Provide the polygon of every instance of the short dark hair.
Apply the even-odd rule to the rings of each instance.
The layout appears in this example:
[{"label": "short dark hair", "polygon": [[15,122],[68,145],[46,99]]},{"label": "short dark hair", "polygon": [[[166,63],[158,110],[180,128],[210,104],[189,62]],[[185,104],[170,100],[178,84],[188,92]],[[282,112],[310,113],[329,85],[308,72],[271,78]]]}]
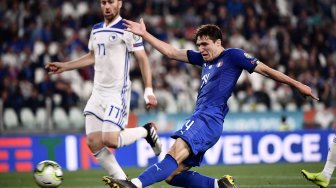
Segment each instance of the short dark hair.
[{"label": "short dark hair", "polygon": [[203,25],[198,28],[195,34],[195,38],[194,39],[196,43],[198,37],[207,36],[214,42],[219,39],[221,40],[221,44],[223,45],[223,35],[220,28],[216,25],[210,24],[205,24],[207,25]]}]

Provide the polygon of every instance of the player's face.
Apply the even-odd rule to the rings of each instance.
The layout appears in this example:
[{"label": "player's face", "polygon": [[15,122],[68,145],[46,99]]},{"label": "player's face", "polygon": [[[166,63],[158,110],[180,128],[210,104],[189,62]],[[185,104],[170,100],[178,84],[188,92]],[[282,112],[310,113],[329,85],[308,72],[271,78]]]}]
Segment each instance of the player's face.
[{"label": "player's face", "polygon": [[120,0],[101,0],[101,8],[104,18],[108,21],[112,21],[119,15],[120,9],[122,5],[122,1]]},{"label": "player's face", "polygon": [[196,45],[202,56],[204,60],[204,61],[208,62],[211,61],[217,57],[218,55],[219,48],[221,48],[220,41],[220,40],[215,41],[215,42],[211,40],[208,36],[200,36],[197,38]]}]

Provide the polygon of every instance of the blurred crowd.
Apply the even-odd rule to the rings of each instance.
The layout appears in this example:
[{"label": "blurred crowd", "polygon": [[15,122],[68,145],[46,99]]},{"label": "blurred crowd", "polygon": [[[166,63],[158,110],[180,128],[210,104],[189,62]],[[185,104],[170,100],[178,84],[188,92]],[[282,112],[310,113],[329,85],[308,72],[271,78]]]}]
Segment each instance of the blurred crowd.
[{"label": "blurred crowd", "polygon": [[[306,100],[292,88],[255,74],[243,73],[229,102],[230,110],[237,111],[290,110],[319,108],[324,109],[336,106],[336,46],[336,0],[173,0],[124,0],[121,15],[125,18],[138,21],[140,17],[144,18],[148,31],[160,39],[168,42],[177,47],[196,50],[193,39],[195,29],[202,24],[216,24],[223,29],[225,48],[241,48],[257,58],[264,63],[310,86],[319,97],[320,101]],[[61,106],[67,111],[73,106],[83,107],[90,95],[94,71],[92,66],[54,76],[47,75],[43,65],[50,61],[64,61],[77,58],[87,53],[87,44],[92,26],[103,20],[101,13],[99,0],[69,0],[65,1],[55,0],[1,0],[0,5],[0,98],[4,108],[14,108],[18,113],[23,106],[35,110],[45,105],[46,98],[50,98],[54,106]],[[152,69],[154,90],[158,100],[158,110],[171,113],[192,112],[200,81],[200,69],[183,63],[168,59],[145,43]],[[131,109],[139,113],[144,112],[143,85],[138,64],[134,61],[131,68],[132,89]]]}]

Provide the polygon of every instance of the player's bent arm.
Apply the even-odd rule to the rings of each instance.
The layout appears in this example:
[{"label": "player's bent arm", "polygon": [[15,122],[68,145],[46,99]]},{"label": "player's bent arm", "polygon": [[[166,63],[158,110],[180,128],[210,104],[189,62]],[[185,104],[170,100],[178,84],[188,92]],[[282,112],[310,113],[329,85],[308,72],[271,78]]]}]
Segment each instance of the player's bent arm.
[{"label": "player's bent arm", "polygon": [[157,104],[157,100],[153,92],[152,83],[152,77],[151,70],[149,64],[148,58],[146,52],[143,50],[138,50],[140,51],[135,51],[134,54],[136,58],[139,63],[140,68],[144,83],[145,86],[144,97],[146,105],[146,109],[149,109],[155,107]]},{"label": "player's bent arm", "polygon": [[48,74],[59,74],[65,71],[67,71],[84,67],[88,66],[94,63],[94,53],[95,52],[91,51],[90,52],[83,56],[75,60],[61,63],[59,62],[51,62],[46,64],[45,68],[48,70]]},{"label": "player's bent arm", "polygon": [[65,70],[69,71],[67,70],[72,70],[81,68],[94,64],[95,60],[94,57],[94,53],[93,51],[89,51],[87,54],[75,60],[74,60],[67,62],[66,61],[67,69]]},{"label": "player's bent arm", "polygon": [[138,62],[140,67],[141,72],[145,87],[152,87],[152,76],[149,64],[149,61],[146,52],[144,50],[134,51],[134,55]]},{"label": "player's bent arm", "polygon": [[261,62],[260,61],[256,67],[255,66],[254,72],[256,72],[270,78],[279,82],[287,84],[297,89],[301,94],[305,96],[309,96],[316,100],[320,100],[317,97],[312,94],[312,89],[308,86],[298,81],[293,79],[286,75],[276,70],[269,67],[263,63]]}]

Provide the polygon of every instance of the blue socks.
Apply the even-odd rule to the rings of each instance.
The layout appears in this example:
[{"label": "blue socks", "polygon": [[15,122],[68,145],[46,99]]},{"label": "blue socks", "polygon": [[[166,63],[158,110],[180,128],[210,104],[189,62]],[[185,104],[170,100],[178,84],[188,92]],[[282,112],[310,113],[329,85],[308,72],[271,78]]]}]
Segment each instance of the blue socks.
[{"label": "blue socks", "polygon": [[160,162],[153,165],[145,170],[138,178],[141,182],[142,183],[142,187],[146,187],[155,183],[166,179],[167,178],[177,169],[178,165],[175,159],[169,155],[167,154],[164,159]]},{"label": "blue socks", "polygon": [[[162,181],[166,179],[177,169],[178,165],[175,159],[169,155],[167,154],[164,159],[160,162],[153,165],[145,170],[138,178],[141,182],[142,183],[142,187],[146,187],[155,183],[158,182]],[[191,188],[214,188],[215,179],[198,173],[199,172],[189,171],[185,171],[175,176],[169,183],[171,185],[180,187]]]},{"label": "blue socks", "polygon": [[213,178],[208,177],[198,173],[199,172],[191,171],[185,171],[175,176],[169,183],[171,185],[180,187],[191,188],[214,188],[215,179]]}]

